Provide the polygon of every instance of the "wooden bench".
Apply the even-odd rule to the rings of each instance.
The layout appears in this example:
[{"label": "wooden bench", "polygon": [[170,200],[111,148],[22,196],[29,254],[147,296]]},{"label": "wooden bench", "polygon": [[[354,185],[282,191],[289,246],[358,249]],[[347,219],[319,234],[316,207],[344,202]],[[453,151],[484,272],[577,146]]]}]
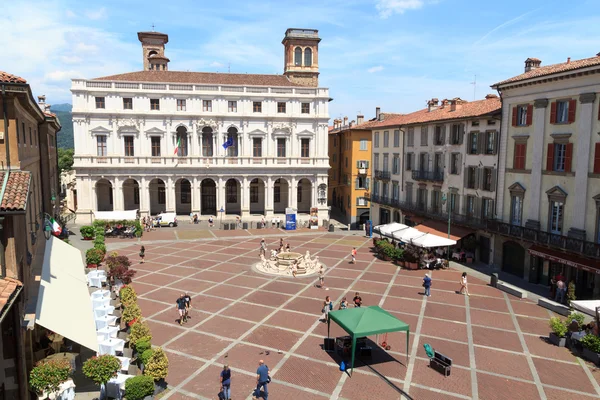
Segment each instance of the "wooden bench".
[{"label": "wooden bench", "polygon": [[524,290],[517,287],[501,281],[498,281],[497,286],[497,288],[519,298],[527,298],[527,292]]},{"label": "wooden bench", "polygon": [[452,361],[453,360],[436,351],[434,353],[434,357],[430,359],[430,368],[434,369],[442,374],[447,378],[451,372]]},{"label": "wooden bench", "polygon": [[538,301],[538,305],[542,307],[550,310],[556,313],[564,316],[568,316],[570,314],[570,310],[569,307],[549,299],[543,298],[539,298]]}]

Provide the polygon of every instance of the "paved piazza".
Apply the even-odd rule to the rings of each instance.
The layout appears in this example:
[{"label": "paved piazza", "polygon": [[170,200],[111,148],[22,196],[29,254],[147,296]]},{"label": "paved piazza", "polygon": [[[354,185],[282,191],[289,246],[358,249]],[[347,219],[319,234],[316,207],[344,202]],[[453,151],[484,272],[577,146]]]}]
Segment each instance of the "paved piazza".
[{"label": "paved piazza", "polygon": [[[224,362],[232,368],[232,398],[246,400],[254,387],[257,361],[262,358],[272,371],[273,382],[269,385],[270,399],[342,399],[355,400],[378,399],[402,399],[399,393],[359,360],[353,378],[339,371],[337,356],[321,349],[327,325],[318,321],[323,299],[327,294],[337,303],[344,295],[350,300],[358,290],[365,305],[379,305],[411,325],[411,344],[408,365],[406,361],[404,332],[389,334],[390,352],[376,347],[369,363],[373,369],[416,399],[585,399],[600,398],[600,371],[572,355],[568,350],[547,344],[549,312],[530,301],[517,299],[486,285],[484,281],[470,278],[471,297],[456,294],[460,273],[454,270],[434,271],[431,298],[420,295],[423,271],[407,271],[373,257],[370,251],[371,241],[361,237],[322,232],[289,235],[284,238],[296,252],[316,254],[327,265],[326,282],[328,292],[315,287],[317,278],[268,277],[252,271],[250,266],[258,260],[259,232],[235,231],[231,232],[217,231],[221,234],[243,236],[206,239],[151,242],[146,244],[146,263],[134,265],[138,272],[133,284],[139,295],[139,304],[153,332],[153,344],[163,346],[170,360],[168,382],[171,388],[166,399],[215,399],[219,388],[218,376]],[[427,343],[454,360],[451,376],[446,378],[429,368],[422,343]],[[181,328],[176,322],[175,300],[183,290],[193,296],[192,320]],[[144,239],[185,239],[186,231],[165,230],[158,233],[151,232]],[[121,248],[118,252],[138,260],[139,245]],[[348,264],[349,254],[353,246],[358,248],[357,264]],[[340,328],[332,324],[332,337],[345,334]],[[269,249],[279,238],[268,236]]]}]

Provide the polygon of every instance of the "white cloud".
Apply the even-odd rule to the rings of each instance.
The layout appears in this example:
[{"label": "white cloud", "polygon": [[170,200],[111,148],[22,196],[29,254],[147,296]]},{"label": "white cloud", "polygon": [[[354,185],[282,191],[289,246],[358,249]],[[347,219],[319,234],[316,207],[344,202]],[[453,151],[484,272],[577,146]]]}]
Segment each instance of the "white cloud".
[{"label": "white cloud", "polygon": [[61,82],[68,81],[75,78],[82,78],[83,76],[80,71],[74,70],[56,70],[46,73],[44,76],[44,80],[48,82]]},{"label": "white cloud", "polygon": [[372,73],[383,71],[384,67],[380,65],[379,66],[375,66],[368,69],[367,72]]},{"label": "white cloud", "polygon": [[211,67],[217,68],[220,68],[225,66],[224,64],[216,61],[213,62],[208,65]]},{"label": "white cloud", "polygon": [[78,64],[82,62],[83,60],[82,58],[76,55],[64,55],[60,57],[60,59],[61,61],[66,64]]},{"label": "white cloud", "polygon": [[103,7],[96,10],[89,10],[85,12],[85,16],[90,19],[93,20],[97,20],[104,19],[107,15],[106,8]]},{"label": "white cloud", "polygon": [[424,4],[424,0],[378,0],[375,8],[379,11],[379,15],[383,18],[387,18],[394,14],[402,14],[406,11],[410,10],[414,10],[422,8]]}]

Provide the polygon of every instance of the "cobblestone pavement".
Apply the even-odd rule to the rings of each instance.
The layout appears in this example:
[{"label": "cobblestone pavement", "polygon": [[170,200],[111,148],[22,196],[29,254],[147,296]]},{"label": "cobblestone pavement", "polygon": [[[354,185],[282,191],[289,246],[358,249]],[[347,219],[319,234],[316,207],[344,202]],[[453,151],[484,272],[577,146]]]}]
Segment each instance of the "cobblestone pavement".
[{"label": "cobblestone pavement", "polygon": [[[257,361],[263,358],[272,371],[273,382],[269,385],[270,399],[342,399],[355,400],[378,399],[402,399],[401,395],[378,374],[416,399],[547,399],[552,400],[600,398],[600,371],[571,354],[568,350],[547,343],[549,312],[530,301],[514,298],[475,278],[469,280],[470,298],[457,293],[460,270],[432,271],[432,297],[423,297],[421,283],[423,271],[407,271],[373,257],[370,251],[371,241],[362,237],[320,232],[312,234],[290,235],[285,238],[294,251],[315,253],[327,265],[326,284],[328,292],[315,287],[316,278],[270,277],[253,272],[249,265],[257,261],[260,236],[226,237],[192,241],[163,241],[146,244],[146,263],[133,266],[138,270],[133,285],[138,293],[140,306],[152,330],[153,344],[164,347],[170,361],[168,383],[171,389],[165,399],[215,399],[219,388],[218,377],[223,364],[228,363],[233,371],[232,394],[233,399],[249,399],[254,386]],[[379,305],[411,325],[411,340],[407,363],[405,333],[389,333],[390,352],[375,345],[368,366],[359,361],[352,377],[338,370],[339,356],[322,350],[323,339],[327,334],[327,325],[318,321],[322,302],[326,294],[338,303],[344,295],[350,299],[360,291],[365,305]],[[452,374],[446,378],[430,368],[423,347],[424,342],[453,359]],[[192,320],[182,327],[176,323],[177,315],[174,302],[183,290],[193,296]],[[137,261],[138,245],[124,245],[118,251]],[[357,264],[349,264],[349,252],[355,245],[358,249]],[[332,336],[340,336],[345,333],[332,323]],[[278,239],[268,235],[268,244],[274,246]]]}]

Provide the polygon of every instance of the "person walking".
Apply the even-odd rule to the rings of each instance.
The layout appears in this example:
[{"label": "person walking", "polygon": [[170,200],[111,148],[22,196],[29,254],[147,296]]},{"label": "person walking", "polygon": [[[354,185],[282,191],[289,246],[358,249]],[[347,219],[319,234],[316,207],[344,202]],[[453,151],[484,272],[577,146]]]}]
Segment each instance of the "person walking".
[{"label": "person walking", "polygon": [[322,315],[320,319],[324,322],[327,322],[328,315],[329,313],[333,308],[333,304],[330,298],[330,296],[326,296],[322,309]]},{"label": "person walking", "polygon": [[429,275],[429,273],[426,273],[424,278],[423,279],[423,287],[425,288],[425,292],[424,294],[429,297],[431,296],[430,291],[431,283],[431,279]]},{"label": "person walking", "polygon": [[461,286],[459,293],[461,294],[465,294],[468,296],[470,296],[467,285],[467,273],[463,271],[460,282]]},{"label": "person walking", "polygon": [[267,246],[264,238],[262,238],[260,244],[259,252],[259,256],[261,255],[266,256]]},{"label": "person walking", "polygon": [[142,244],[139,254],[140,259],[140,263],[144,264],[142,263],[146,262],[144,261],[145,255],[145,248]]},{"label": "person walking", "polygon": [[358,291],[357,293],[356,291],[355,296],[353,299],[353,302],[355,307],[361,307],[362,303],[362,299]]},{"label": "person walking", "polygon": [[319,270],[319,287],[322,289],[328,290],[329,289],[325,287],[324,282],[324,268],[322,264]]},{"label": "person walking", "polygon": [[179,324],[183,326],[184,321],[185,305],[185,295],[182,293],[178,299],[176,301],[176,310],[177,308],[180,319],[179,317]]},{"label": "person walking", "polygon": [[266,400],[268,399],[268,384],[271,380],[269,374],[269,370],[268,366],[264,364],[264,360],[260,360],[259,363],[256,374],[257,374],[257,386],[253,397],[261,397],[261,393],[260,389],[263,388],[263,399]]},{"label": "person walking", "polygon": [[191,297],[186,291],[184,298],[185,303],[184,322],[188,322],[187,321],[189,318],[189,310],[192,308],[191,303]]},{"label": "person walking", "polygon": [[351,259],[352,257],[351,263],[355,265],[356,259],[357,252],[356,247],[354,247],[351,252]]},{"label": "person walking", "polygon": [[231,371],[228,366],[229,365],[225,364],[220,374],[221,392],[223,395],[222,399],[227,400],[231,400],[231,391],[230,387],[231,383]]}]

